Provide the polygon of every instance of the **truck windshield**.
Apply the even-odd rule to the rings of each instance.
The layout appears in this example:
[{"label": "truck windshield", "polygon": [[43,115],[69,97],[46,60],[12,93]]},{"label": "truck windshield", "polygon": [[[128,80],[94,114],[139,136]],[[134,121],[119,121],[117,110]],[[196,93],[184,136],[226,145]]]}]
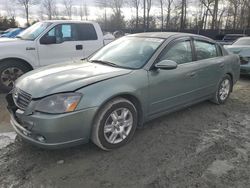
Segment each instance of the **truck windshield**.
[{"label": "truck windshield", "polygon": [[158,48],[163,42],[165,40],[158,38],[154,38],[132,37],[122,37],[122,38],[115,41],[111,43],[104,47],[91,57],[89,60],[90,61],[94,63],[99,63],[106,64],[112,66],[127,68],[132,69],[138,69],[144,66],[147,62],[152,56]]},{"label": "truck windshield", "polygon": [[34,40],[46,29],[52,24],[48,22],[39,22],[31,26],[24,31],[16,37],[21,39],[24,40]]}]

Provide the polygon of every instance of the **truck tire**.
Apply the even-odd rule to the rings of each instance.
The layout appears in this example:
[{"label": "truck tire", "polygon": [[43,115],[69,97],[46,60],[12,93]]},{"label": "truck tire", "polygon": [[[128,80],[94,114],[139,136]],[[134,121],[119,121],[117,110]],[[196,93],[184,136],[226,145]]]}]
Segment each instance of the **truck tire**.
[{"label": "truck tire", "polygon": [[5,60],[1,62],[0,63],[0,93],[3,92],[8,92],[13,88],[15,80],[25,73],[31,70],[30,68],[23,63],[19,61],[14,59],[9,59],[11,60]]}]

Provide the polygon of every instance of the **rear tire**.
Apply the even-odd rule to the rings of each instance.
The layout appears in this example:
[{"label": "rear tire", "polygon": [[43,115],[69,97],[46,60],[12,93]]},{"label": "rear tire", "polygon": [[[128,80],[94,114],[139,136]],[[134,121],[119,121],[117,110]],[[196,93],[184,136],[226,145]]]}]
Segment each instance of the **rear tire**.
[{"label": "rear tire", "polygon": [[102,149],[107,151],[118,148],[124,145],[129,142],[132,138],[136,129],[138,121],[138,115],[137,110],[133,103],[123,98],[115,98],[102,107],[96,117],[94,121],[92,132],[92,140],[96,145]]},{"label": "rear tire", "polygon": [[231,77],[229,75],[225,75],[221,81],[220,82],[217,89],[216,93],[214,95],[213,99],[211,101],[216,104],[224,104],[227,100],[229,97],[232,90],[233,85],[232,82]]},{"label": "rear tire", "polygon": [[17,60],[11,59],[9,60],[5,60],[1,62],[0,63],[0,92],[8,92],[13,88],[15,80],[25,73],[31,70],[31,69],[21,62]]}]

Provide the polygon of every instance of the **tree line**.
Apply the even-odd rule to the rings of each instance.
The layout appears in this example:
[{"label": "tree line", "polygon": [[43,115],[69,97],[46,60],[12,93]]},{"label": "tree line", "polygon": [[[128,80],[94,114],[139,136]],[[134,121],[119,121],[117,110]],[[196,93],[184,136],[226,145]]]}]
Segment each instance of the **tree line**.
[{"label": "tree line", "polygon": [[[220,29],[246,29],[250,28],[250,0],[153,0],[95,0],[95,6],[100,8],[103,14],[97,20],[105,30],[115,30],[127,28],[137,30],[141,30],[145,31],[157,28],[163,30],[205,29],[219,30]],[[30,25],[30,10],[35,6],[40,6],[37,13],[41,20],[49,19],[72,19],[72,16],[76,16],[83,20],[88,20],[90,10],[89,6],[85,0],[82,0],[81,4],[79,5],[74,4],[74,0],[62,0],[59,2],[63,5],[63,9],[58,7],[58,0],[11,0],[6,7],[7,12],[9,19],[15,20],[15,12],[16,6],[21,7],[25,15],[27,25]],[[132,15],[130,19],[125,19],[125,8],[132,11],[128,14]],[[157,15],[155,12],[157,9]]]}]

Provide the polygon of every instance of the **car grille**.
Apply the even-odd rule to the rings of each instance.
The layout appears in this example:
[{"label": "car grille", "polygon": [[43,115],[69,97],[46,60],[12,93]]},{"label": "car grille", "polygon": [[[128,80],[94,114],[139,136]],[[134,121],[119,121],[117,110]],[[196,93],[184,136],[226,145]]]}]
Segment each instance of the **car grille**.
[{"label": "car grille", "polygon": [[13,99],[17,107],[23,110],[25,110],[28,106],[30,103],[32,99],[32,96],[28,93],[18,88],[15,88],[13,91]]}]

